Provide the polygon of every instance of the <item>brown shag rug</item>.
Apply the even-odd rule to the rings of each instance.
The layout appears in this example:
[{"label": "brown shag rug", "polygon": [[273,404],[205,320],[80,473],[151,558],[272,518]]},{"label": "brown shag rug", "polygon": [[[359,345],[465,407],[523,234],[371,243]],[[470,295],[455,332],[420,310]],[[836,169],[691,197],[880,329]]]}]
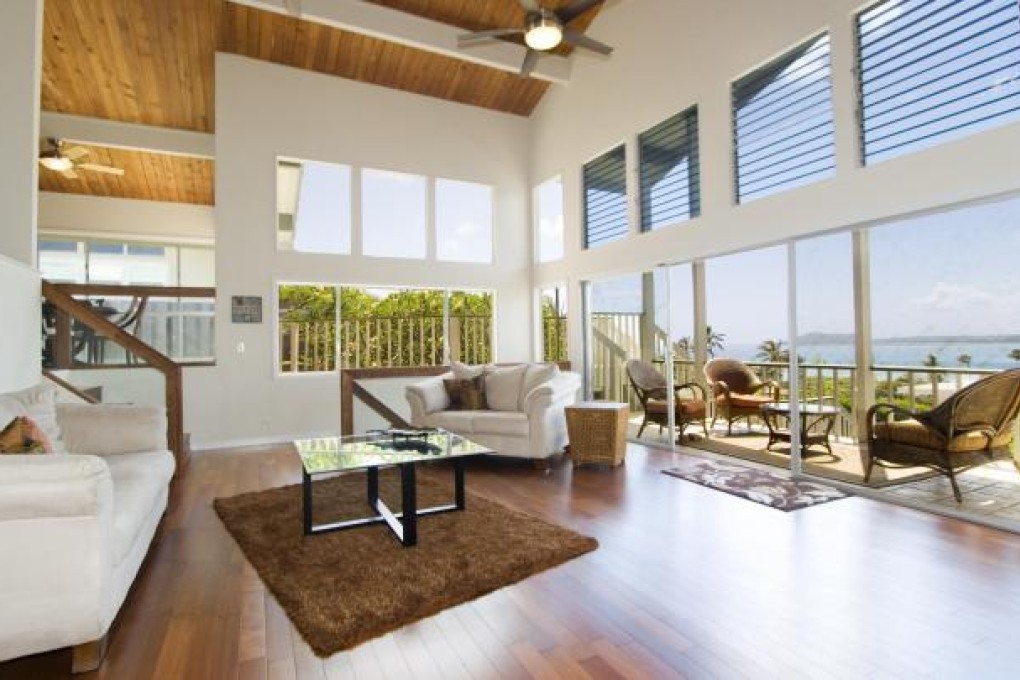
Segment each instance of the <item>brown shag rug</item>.
[{"label": "brown shag rug", "polygon": [[[310,647],[320,656],[327,656],[523,579],[595,549],[598,541],[468,493],[466,511],[418,518],[418,546],[404,549],[385,524],[310,536],[303,536],[301,486],[294,485],[214,500],[214,506],[222,521]],[[315,482],[313,503],[316,523],[368,516],[364,474],[354,474]],[[452,502],[453,485],[418,477],[418,505],[422,508]],[[399,482],[394,470],[384,470],[380,476],[380,494],[395,513],[400,507]]]}]

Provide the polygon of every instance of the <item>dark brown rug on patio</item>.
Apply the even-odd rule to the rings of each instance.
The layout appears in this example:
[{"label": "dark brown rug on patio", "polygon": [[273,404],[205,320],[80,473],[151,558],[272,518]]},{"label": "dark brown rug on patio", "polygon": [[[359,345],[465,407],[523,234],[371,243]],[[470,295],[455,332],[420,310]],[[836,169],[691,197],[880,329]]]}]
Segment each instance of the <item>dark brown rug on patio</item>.
[{"label": "dark brown rug on patio", "polygon": [[684,455],[677,466],[662,471],[665,474],[676,477],[787,512],[849,497],[835,488],[812,482],[790,479],[776,473],[731,463]]},{"label": "dark brown rug on patio", "polygon": [[[386,525],[377,525],[307,537],[303,536],[301,486],[294,485],[214,500],[214,506],[222,521],[310,647],[320,656],[327,656],[526,578],[597,548],[597,540],[510,509],[478,495],[467,493],[467,510],[419,518],[417,547],[403,548]],[[367,516],[365,478],[362,473],[314,482],[313,501],[317,523]],[[453,485],[418,477],[418,507],[451,503]],[[387,470],[380,475],[380,493],[393,512],[399,512],[400,493],[396,475]]]}]

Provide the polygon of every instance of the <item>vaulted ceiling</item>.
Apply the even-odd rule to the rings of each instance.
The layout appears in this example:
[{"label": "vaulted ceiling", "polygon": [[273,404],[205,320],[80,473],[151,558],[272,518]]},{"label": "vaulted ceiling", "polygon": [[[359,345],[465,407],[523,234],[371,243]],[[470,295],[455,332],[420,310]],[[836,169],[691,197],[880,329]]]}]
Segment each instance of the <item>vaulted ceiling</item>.
[{"label": "vaulted ceiling", "polygon": [[[205,133],[214,132],[214,55],[217,50],[517,115],[529,116],[549,87],[549,81],[522,77],[509,71],[327,25],[224,0],[45,0],[41,108],[45,111]],[[212,201],[211,162],[193,163],[155,153],[120,149],[100,151],[129,172],[122,178],[108,176],[75,182],[41,172],[40,186],[45,190],[202,203]],[[373,4],[467,30],[482,30],[523,24],[525,12],[517,0],[367,0]],[[570,25],[585,31],[600,8],[595,7]],[[570,0],[544,0],[544,7],[559,8]],[[140,168],[149,168],[144,177],[128,177]],[[209,182],[209,190],[183,189]],[[161,178],[173,186],[169,189],[157,188]]]}]

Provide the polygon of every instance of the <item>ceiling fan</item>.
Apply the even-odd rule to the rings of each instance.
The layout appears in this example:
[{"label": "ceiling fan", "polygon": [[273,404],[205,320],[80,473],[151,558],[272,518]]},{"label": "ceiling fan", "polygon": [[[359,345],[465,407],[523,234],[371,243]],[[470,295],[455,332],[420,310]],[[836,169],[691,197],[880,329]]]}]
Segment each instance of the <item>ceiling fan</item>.
[{"label": "ceiling fan", "polygon": [[606,0],[575,0],[558,9],[550,9],[541,6],[537,0],[517,0],[526,12],[525,22],[522,27],[485,30],[458,36],[459,47],[466,47],[497,38],[522,34],[528,49],[519,74],[525,78],[532,72],[541,53],[551,50],[563,42],[608,56],[613,48],[568,27],[569,23],[593,7],[601,4]]},{"label": "ceiling fan", "polygon": [[48,142],[51,147],[40,154],[39,163],[45,168],[57,172],[69,179],[79,179],[76,170],[82,170],[99,172],[121,176],[124,174],[124,169],[105,165],[86,162],[82,159],[87,157],[90,152],[87,148],[80,146],[66,146],[64,140],[49,137]]}]

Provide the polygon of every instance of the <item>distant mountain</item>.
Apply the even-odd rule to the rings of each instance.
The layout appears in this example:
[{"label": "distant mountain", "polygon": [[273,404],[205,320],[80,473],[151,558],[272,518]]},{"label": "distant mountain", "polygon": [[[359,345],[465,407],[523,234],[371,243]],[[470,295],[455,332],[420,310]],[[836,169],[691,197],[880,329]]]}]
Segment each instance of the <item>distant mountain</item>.
[{"label": "distant mountain", "polygon": [[[1020,344],[1020,335],[990,335],[986,336],[970,335],[962,336],[910,336],[883,338],[877,338],[872,342],[879,344],[893,345],[898,344],[924,344],[957,343],[1004,344],[1013,343]],[[811,332],[798,337],[797,341],[798,345],[820,345],[853,344],[855,335],[850,334]]]}]

